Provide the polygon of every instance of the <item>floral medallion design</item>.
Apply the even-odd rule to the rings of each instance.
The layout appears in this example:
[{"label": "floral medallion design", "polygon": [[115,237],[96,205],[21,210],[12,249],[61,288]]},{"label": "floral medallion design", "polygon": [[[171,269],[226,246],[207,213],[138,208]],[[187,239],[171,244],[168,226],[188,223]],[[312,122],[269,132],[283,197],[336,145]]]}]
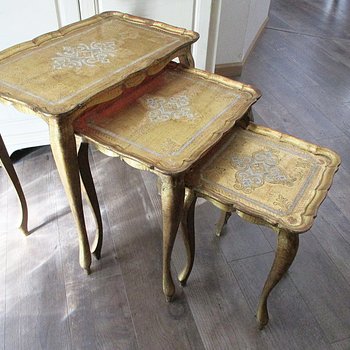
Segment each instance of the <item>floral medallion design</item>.
[{"label": "floral medallion design", "polygon": [[236,155],[231,158],[231,164],[237,171],[235,176],[236,180],[235,188],[247,193],[249,193],[267,183],[276,184],[283,184],[291,186],[296,179],[289,176],[278,166],[279,160],[277,155],[271,150],[261,150],[256,152],[255,152],[250,156],[246,156]]},{"label": "floral medallion design", "polygon": [[109,57],[114,57],[116,50],[116,46],[115,42],[92,42],[89,44],[81,43],[76,46],[67,46],[63,47],[63,51],[56,53],[56,57],[52,58],[53,62],[53,69],[74,68],[80,68],[84,66],[88,66],[93,67],[100,63],[105,64],[110,63]]},{"label": "floral medallion design", "polygon": [[140,99],[147,111],[147,114],[150,120],[154,122],[162,122],[170,120],[187,120],[191,121],[198,117],[198,114],[192,111],[190,105],[190,100],[188,96],[184,93],[176,95],[169,97],[165,97],[154,95],[147,94]]}]

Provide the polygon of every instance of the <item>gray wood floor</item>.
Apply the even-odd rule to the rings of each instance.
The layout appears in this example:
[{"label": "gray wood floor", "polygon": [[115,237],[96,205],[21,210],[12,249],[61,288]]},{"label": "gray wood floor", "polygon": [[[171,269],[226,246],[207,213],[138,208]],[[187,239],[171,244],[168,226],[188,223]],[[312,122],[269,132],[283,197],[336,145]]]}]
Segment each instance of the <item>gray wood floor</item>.
[{"label": "gray wood floor", "polygon": [[[259,294],[272,261],[276,237],[267,229],[246,223],[236,217],[232,217],[224,236],[219,239],[213,234],[218,211],[202,200],[197,207],[197,245],[195,267],[186,288],[177,287],[174,303],[165,303],[161,287],[161,224],[160,203],[153,175],[135,170],[115,159],[108,158],[93,149],[90,159],[102,210],[105,233],[103,256],[100,261],[93,260],[93,273],[87,277],[79,267],[77,241],[73,220],[48,147],[39,148],[21,158],[15,165],[27,198],[30,214],[29,224],[32,234],[26,238],[17,229],[19,208],[14,192],[1,168],[0,171],[0,349],[275,349],[350,349],[350,95],[350,5],[348,1],[273,0],[268,27],[248,60],[240,79],[261,88],[263,96],[255,107],[256,120],[279,130],[334,149],[341,154],[343,162],[328,197],[322,206],[314,227],[301,237],[299,253],[290,271],[270,296],[271,324],[263,331],[257,331],[254,316]],[[179,272],[185,259],[179,234],[173,254],[173,274]],[[88,209],[86,215],[90,235],[94,226]]]}]

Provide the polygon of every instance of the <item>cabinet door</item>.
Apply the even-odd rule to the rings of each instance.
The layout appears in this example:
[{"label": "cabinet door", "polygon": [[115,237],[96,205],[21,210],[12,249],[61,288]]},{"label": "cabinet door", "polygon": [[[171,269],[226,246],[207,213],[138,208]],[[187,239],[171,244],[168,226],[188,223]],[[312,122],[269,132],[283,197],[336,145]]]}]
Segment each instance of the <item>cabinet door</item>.
[{"label": "cabinet door", "polygon": [[[19,43],[33,39],[35,37],[50,31],[56,30],[63,25],[80,20],[79,11],[78,0],[10,0],[1,1],[0,12],[0,50],[4,49]],[[34,116],[30,116],[19,112],[12,107],[0,104],[0,130],[6,146],[10,154],[17,149],[47,144],[49,143],[47,124],[39,118]]]},{"label": "cabinet door", "polygon": [[[153,0],[86,0],[80,2],[82,18],[86,18],[98,13],[106,11],[119,11],[168,23],[172,25],[189,29],[199,32],[200,38],[198,42],[193,46],[193,54],[195,61],[196,67],[204,69],[212,70],[212,62],[207,61],[207,54],[209,42],[209,29],[214,32],[217,28],[209,25],[212,23],[216,23],[216,21],[212,21],[211,15],[212,11],[212,0],[179,0],[175,1]],[[215,35],[212,37],[215,39]]]}]

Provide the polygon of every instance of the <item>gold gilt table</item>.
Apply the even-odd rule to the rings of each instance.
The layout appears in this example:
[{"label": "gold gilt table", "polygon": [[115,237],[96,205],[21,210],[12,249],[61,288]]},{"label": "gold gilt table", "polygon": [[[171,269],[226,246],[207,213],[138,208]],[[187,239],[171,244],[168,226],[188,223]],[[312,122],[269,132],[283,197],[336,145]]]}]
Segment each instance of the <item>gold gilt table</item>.
[{"label": "gold gilt table", "polygon": [[[0,52],[0,102],[12,105],[20,111],[41,117],[49,125],[50,142],[54,158],[77,226],[79,238],[79,256],[80,266],[90,273],[91,257],[84,219],[75,138],[72,124],[74,120],[90,107],[117,97],[125,89],[136,85],[143,81],[145,77],[157,73],[173,58],[178,57],[183,64],[189,66],[193,64],[190,49],[191,44],[198,39],[198,34],[162,23],[144,19],[117,12],[106,12],[83,21],[75,23]],[[92,250],[98,255],[99,247],[95,244]]]},{"label": "gold gilt table", "polygon": [[[184,195],[184,174],[196,162],[243,116],[250,112],[250,107],[260,96],[259,92],[249,86],[193,68],[193,62],[189,46],[199,38],[196,33],[164,24],[115,12],[108,12],[66,27],[0,53],[0,101],[12,104],[22,111],[42,117],[49,125],[51,148],[78,228],[81,266],[88,271],[92,260],[84,221],[79,178],[79,161],[83,180],[99,223],[100,217],[91,177],[87,176],[86,147],[82,148],[83,157],[77,158],[74,131],[85,141],[92,142],[105,153],[122,158],[129,164],[138,168],[155,172],[160,177],[162,184],[163,238],[163,291],[168,301],[173,296],[175,289],[170,270],[171,254],[182,211]],[[99,258],[102,241],[102,231],[92,246],[92,251]],[[176,56],[181,64],[169,63]]]},{"label": "gold gilt table", "polygon": [[139,169],[150,171],[158,175],[161,181],[161,196],[163,220],[163,290],[167,300],[171,299],[175,290],[170,271],[170,262],[172,250],[182,213],[185,191],[184,176],[188,169],[195,163],[234,126],[235,122],[250,112],[250,107],[261,94],[250,86],[210,73],[171,62],[159,73],[145,79],[140,85],[129,89],[116,99],[91,108],[74,121],[74,130],[86,141],[93,144],[105,154],[120,158],[130,165]]}]

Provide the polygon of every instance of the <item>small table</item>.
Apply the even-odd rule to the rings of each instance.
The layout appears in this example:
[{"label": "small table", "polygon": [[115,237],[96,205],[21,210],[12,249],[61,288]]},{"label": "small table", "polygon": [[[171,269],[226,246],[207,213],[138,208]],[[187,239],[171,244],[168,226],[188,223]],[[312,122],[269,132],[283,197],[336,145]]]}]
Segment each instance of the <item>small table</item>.
[{"label": "small table", "polygon": [[[91,262],[91,255],[84,221],[75,137],[72,122],[87,109],[95,105],[115,98],[127,88],[140,84],[146,77],[158,73],[172,58],[179,57],[181,63],[189,66],[194,65],[189,46],[198,39],[198,34],[162,23],[153,21],[116,12],[107,12],[73,24],[0,52],[0,102],[10,104],[25,113],[37,115],[49,124],[50,142],[54,158],[77,226],[79,237],[79,263],[89,274]],[[101,213],[95,211],[97,217]]]},{"label": "small table", "polygon": [[240,119],[249,111],[252,104],[260,97],[260,93],[252,87],[223,77],[196,69],[184,67],[172,62],[159,73],[146,79],[142,84],[127,90],[115,100],[93,107],[74,121],[74,131],[86,141],[93,144],[107,155],[118,157],[130,165],[139,169],[151,171],[159,176],[162,184],[161,193],[163,220],[163,290],[167,300],[172,299],[175,289],[170,270],[170,261],[173,246],[181,217],[185,193],[184,178],[186,171],[204,155]]}]

